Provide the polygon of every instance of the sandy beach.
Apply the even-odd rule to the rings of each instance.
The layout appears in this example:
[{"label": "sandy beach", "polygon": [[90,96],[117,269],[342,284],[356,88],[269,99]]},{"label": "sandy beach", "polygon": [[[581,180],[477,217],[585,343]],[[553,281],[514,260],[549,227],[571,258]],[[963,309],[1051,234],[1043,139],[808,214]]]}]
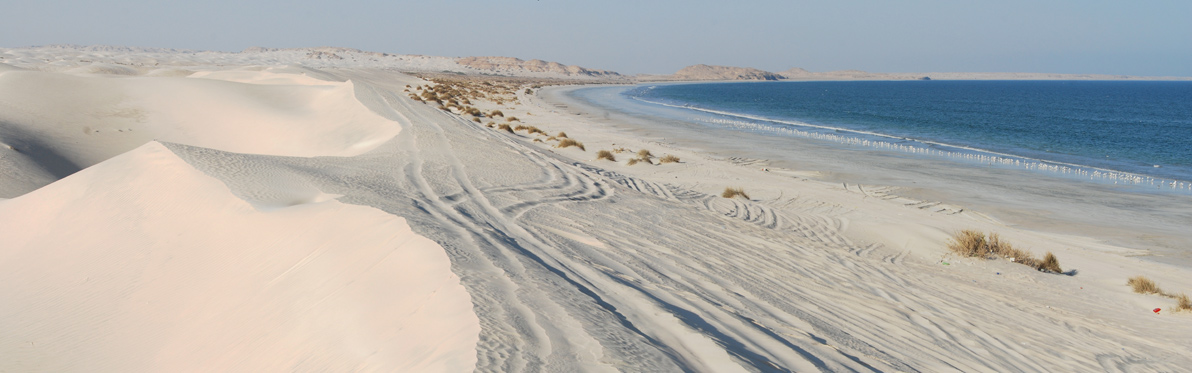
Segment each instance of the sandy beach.
[{"label": "sandy beach", "polygon": [[[946,161],[858,151],[828,144],[785,139],[691,126],[611,100],[579,101],[572,93],[597,80],[546,72],[491,76],[440,57],[338,53],[348,59],[313,59],[314,51],[277,50],[234,53],[32,48],[0,51],[0,287],[0,371],[766,371],[959,372],[1051,371],[1172,372],[1192,366],[1192,312],[1175,312],[1172,298],[1131,292],[1126,279],[1144,274],[1170,293],[1192,293],[1192,260],[1188,260],[1187,198],[1119,194],[1110,188],[1086,187],[1069,193],[1064,182],[1025,172],[980,170]],[[960,257],[947,248],[950,237],[963,228],[993,233],[1036,256],[1054,252],[1066,273],[1047,273],[1007,260]],[[427,97],[434,92],[459,92],[439,104]],[[744,189],[748,196],[721,197],[729,187]]]}]

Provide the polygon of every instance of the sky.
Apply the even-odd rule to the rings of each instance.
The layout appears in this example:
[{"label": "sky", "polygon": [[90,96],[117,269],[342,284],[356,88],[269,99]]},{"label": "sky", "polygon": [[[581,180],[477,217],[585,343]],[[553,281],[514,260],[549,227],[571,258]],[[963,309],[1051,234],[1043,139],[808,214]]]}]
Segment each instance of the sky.
[{"label": "sky", "polygon": [[562,0],[442,1],[210,0],[206,1],[142,0],[70,1],[49,0],[0,0],[0,48],[56,44],[108,45],[227,51],[239,51],[252,46],[279,48],[322,46],[348,47],[377,52],[447,56],[504,56],[552,61],[626,73],[670,73],[692,64],[743,66],[778,72],[795,66],[813,71],[857,69],[874,72],[1010,72],[1089,73],[1157,76],[1192,76],[1192,1],[1141,0],[1137,1],[1018,1],[913,0],[891,1],[776,1],[630,0],[578,1]]}]

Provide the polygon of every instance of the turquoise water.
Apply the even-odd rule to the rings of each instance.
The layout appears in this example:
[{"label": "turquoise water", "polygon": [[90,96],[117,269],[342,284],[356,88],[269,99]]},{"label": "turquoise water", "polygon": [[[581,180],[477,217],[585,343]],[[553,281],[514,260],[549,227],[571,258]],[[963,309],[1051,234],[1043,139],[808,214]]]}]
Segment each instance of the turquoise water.
[{"label": "turquoise water", "polygon": [[624,94],[639,101],[689,110],[692,120],[712,125],[783,135],[815,138],[844,144],[933,156],[939,156],[1063,174],[1104,182],[1129,183],[1192,192],[1192,92],[1192,82],[1050,81],[872,81],[868,82],[790,82],[645,85],[627,90]]}]

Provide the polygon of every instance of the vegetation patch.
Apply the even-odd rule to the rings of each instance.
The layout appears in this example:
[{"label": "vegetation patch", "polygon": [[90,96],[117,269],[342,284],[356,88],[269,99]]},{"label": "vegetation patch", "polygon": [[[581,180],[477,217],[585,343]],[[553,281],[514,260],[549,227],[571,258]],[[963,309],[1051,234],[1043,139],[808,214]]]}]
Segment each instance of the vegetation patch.
[{"label": "vegetation patch", "polygon": [[604,159],[609,161],[616,162],[615,156],[610,152],[606,150],[599,150],[596,154],[596,158],[597,160]]},{"label": "vegetation patch", "polygon": [[1135,276],[1128,279],[1127,284],[1135,293],[1144,294],[1155,294],[1176,300],[1175,311],[1192,311],[1192,300],[1184,293],[1170,293],[1162,290],[1155,282],[1144,276]]},{"label": "vegetation patch", "polygon": [[1063,273],[1056,257],[1051,252],[1047,252],[1042,260],[1034,257],[1028,252],[1016,248],[1007,242],[1001,240],[999,234],[991,233],[987,236],[979,231],[969,230],[963,230],[954,234],[948,245],[950,250],[964,257],[975,257],[983,259],[997,258],[998,257],[1029,266],[1043,272],[1058,273]]},{"label": "vegetation patch", "polygon": [[572,139],[568,138],[567,139],[563,139],[559,141],[559,143],[555,146],[558,148],[577,147],[582,150],[586,151],[582,143]]},{"label": "vegetation patch", "polygon": [[746,199],[751,199],[742,188],[738,187],[726,187],[721,196],[724,198],[733,198],[737,196],[742,197]]}]

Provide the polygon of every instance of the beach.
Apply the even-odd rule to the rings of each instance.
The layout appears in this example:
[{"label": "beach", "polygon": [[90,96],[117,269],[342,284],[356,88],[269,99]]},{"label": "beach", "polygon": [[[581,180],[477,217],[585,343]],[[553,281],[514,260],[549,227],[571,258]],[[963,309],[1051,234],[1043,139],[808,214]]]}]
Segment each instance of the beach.
[{"label": "beach", "polygon": [[[277,51],[241,55],[115,52],[124,65],[92,62],[114,52],[7,50],[0,69],[0,171],[0,280],[0,371],[154,370],[515,371],[1178,371],[1192,364],[1192,312],[1174,312],[1171,298],[1131,292],[1126,279],[1144,274],[1170,292],[1192,292],[1192,266],[1185,248],[1188,198],[1126,193],[1030,173],[699,126],[615,99],[577,100],[572,92],[603,89],[611,96],[624,86],[591,86],[540,73],[509,77],[440,73],[456,65],[431,57],[394,56],[310,62],[305,53]],[[950,236],[963,229],[991,232],[1038,257],[1054,252],[1064,272],[1048,273],[1004,259],[963,258],[947,249]],[[447,86],[460,93],[440,103],[433,102]],[[748,196],[721,197],[726,188],[741,188]]]}]

